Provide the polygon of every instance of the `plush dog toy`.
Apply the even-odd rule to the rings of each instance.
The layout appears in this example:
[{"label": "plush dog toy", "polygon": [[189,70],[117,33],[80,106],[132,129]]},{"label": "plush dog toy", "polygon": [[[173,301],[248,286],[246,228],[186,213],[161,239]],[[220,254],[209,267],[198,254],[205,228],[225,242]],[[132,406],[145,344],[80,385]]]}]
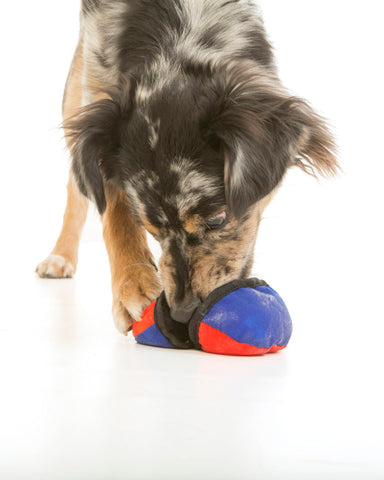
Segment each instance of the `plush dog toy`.
[{"label": "plush dog toy", "polygon": [[214,290],[195,312],[190,321],[187,325],[175,321],[171,318],[170,311],[164,293],[143,312],[142,320],[133,324],[133,335],[139,344],[170,348],[189,349],[193,348],[212,353],[243,356],[261,355],[267,353],[274,353],[286,347],[290,339],[292,331],[292,322],[286,306],[280,296],[263,281],[254,278],[245,280],[236,280]]}]

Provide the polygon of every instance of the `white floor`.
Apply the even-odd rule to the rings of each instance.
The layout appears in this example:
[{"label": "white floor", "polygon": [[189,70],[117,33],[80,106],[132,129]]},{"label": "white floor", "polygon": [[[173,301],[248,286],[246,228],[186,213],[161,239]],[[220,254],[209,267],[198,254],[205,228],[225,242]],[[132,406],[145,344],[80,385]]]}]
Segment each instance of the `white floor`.
[{"label": "white floor", "polygon": [[[296,270],[292,268],[298,257],[292,258],[276,244],[268,251],[265,241],[274,237],[273,228],[280,229],[283,237],[289,220],[266,217],[257,256],[261,270],[269,271],[271,282],[284,297],[291,311],[295,329],[290,346],[282,353],[256,358],[240,358],[211,355],[194,351],[172,351],[136,345],[133,338],[120,336],[114,329],[110,314],[109,275],[104,247],[101,242],[85,242],[81,248],[81,259],[77,278],[72,280],[41,280],[34,277],[30,252],[19,258],[21,270],[11,269],[3,289],[0,331],[1,396],[0,401],[0,477],[5,480],[134,479],[197,479],[322,479],[382,479],[384,475],[383,441],[382,340],[383,334],[382,313],[377,310],[381,293],[366,279],[354,276],[352,267],[345,275],[343,251],[335,252],[326,244],[319,257],[308,257],[310,249],[304,245],[301,259]],[[308,219],[309,227],[317,221]],[[276,256],[277,264],[270,262]]]},{"label": "white floor", "polygon": [[289,347],[279,354],[256,358],[216,356],[193,351],[171,351],[141,346],[115,332],[110,312],[109,270],[96,215],[90,215],[81,248],[78,274],[74,280],[38,280],[33,273],[37,263],[49,253],[60,227],[65,198],[67,163],[59,132],[61,93],[77,35],[78,1],[62,2],[53,9],[50,1],[32,2],[6,2],[0,30],[0,40],[8,73],[0,77],[3,95],[0,122],[2,155],[0,189],[1,228],[0,243],[0,480],[9,480],[284,480],[382,480],[384,476],[384,326],[383,183],[384,171],[382,110],[384,75],[380,63],[383,41],[382,17],[377,0],[356,7],[350,2],[324,0],[321,5],[303,0],[263,0],[267,27],[276,47],[282,78],[294,91],[306,97],[333,121],[345,174],[332,181],[319,183],[298,171],[290,172],[263,220],[256,248],[255,274],[267,280],[284,297],[292,316],[295,330]]}]

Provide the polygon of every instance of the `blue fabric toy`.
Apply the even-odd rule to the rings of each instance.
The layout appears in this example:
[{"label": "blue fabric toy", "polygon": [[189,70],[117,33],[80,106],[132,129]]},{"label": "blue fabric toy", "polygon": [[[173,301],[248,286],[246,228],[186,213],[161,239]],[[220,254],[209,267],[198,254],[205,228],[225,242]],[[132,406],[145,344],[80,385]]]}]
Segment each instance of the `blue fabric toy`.
[{"label": "blue fabric toy", "polygon": [[146,345],[169,348],[189,349],[193,348],[212,353],[245,356],[259,355],[276,352],[286,347],[290,339],[292,331],[292,323],[288,310],[280,296],[264,282],[255,278],[244,280],[236,280],[216,289],[195,312],[188,325],[178,323],[171,318],[169,308],[164,293],[144,311],[142,320],[133,324],[133,333],[137,342]]}]

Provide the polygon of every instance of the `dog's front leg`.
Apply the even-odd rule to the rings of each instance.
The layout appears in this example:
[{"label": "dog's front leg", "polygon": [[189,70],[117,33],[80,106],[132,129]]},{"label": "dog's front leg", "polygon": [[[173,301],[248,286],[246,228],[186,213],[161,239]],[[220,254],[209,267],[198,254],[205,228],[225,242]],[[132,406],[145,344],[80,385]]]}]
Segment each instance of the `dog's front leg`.
[{"label": "dog's front leg", "polygon": [[113,314],[115,325],[121,333],[126,334],[130,330],[134,320],[140,320],[142,312],[160,293],[161,287],[155,264],[147,244],[145,229],[138,224],[131,211],[129,200],[123,192],[108,188],[106,192],[107,196],[107,208],[102,218],[103,224],[103,234],[110,262],[113,300]]}]

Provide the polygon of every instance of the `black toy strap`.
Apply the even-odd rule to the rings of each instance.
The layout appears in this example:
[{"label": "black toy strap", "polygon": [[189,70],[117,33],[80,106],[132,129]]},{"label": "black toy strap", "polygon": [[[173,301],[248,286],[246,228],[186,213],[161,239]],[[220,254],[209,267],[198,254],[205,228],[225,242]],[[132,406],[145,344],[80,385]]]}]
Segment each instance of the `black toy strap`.
[{"label": "black toy strap", "polygon": [[201,349],[199,341],[199,330],[201,322],[213,306],[223,298],[233,292],[241,288],[255,288],[261,286],[268,286],[267,283],[256,278],[251,278],[247,279],[241,279],[232,281],[214,290],[194,313],[189,324],[183,324],[175,321],[171,318],[170,311],[164,292],[163,291],[155,305],[154,318],[156,326],[159,330],[173,347],[181,349],[190,349],[194,348]]},{"label": "black toy strap", "polygon": [[155,305],[154,317],[155,323],[158,329],[170,343],[173,346],[180,349],[192,349],[193,345],[189,338],[188,329],[188,324],[183,324],[175,321],[171,318],[170,311],[164,292],[162,292]]}]

